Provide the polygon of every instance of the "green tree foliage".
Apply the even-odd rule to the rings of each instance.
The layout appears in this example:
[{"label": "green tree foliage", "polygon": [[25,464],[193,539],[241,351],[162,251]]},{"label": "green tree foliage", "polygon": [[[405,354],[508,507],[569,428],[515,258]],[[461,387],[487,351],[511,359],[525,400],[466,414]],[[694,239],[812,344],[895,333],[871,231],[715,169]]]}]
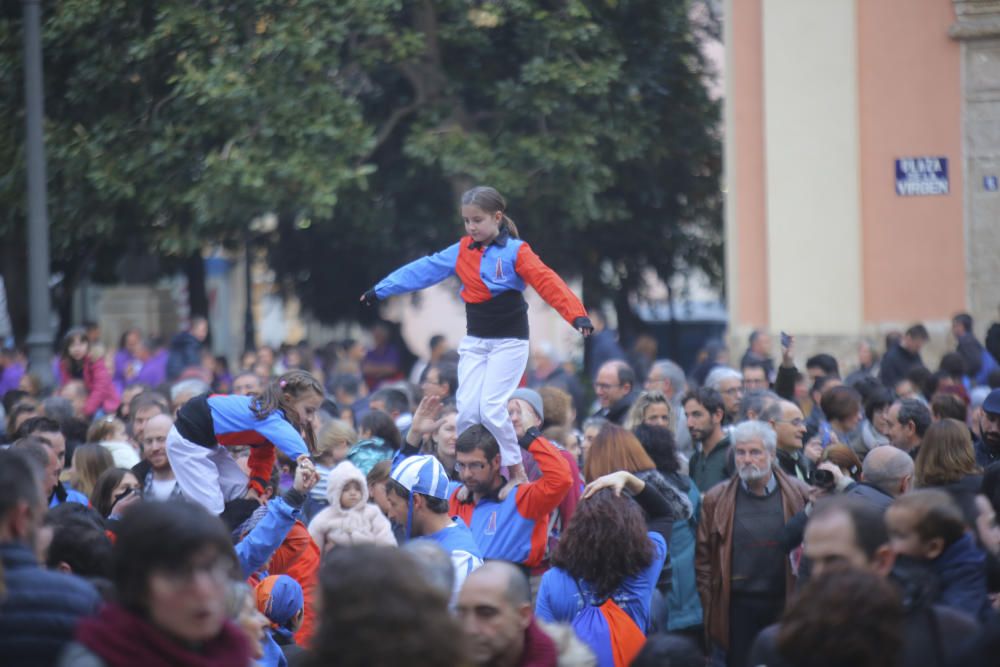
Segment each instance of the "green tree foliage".
[{"label": "green tree foliage", "polygon": [[[63,270],[105,270],[126,251],[160,257],[188,257],[205,243],[243,240],[250,220],[269,211],[278,214],[279,231],[266,239],[275,265],[322,320],[357,317],[356,295],[399,263],[447,245],[462,234],[456,196],[469,185],[489,182],[505,194],[523,235],[551,265],[566,276],[583,276],[587,299],[596,300],[641,289],[647,268],[665,277],[697,267],[720,277],[721,235],[719,108],[705,90],[711,76],[690,25],[688,0],[271,0],[146,0],[62,0],[45,4],[46,124],[54,264]],[[23,111],[20,9],[0,9],[0,234],[14,244],[24,241]]]}]

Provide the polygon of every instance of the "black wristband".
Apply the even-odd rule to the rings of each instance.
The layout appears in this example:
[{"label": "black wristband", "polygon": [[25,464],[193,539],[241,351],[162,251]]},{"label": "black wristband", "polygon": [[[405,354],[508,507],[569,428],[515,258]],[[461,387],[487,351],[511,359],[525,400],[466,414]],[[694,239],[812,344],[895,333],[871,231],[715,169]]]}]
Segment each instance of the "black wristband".
[{"label": "black wristband", "polygon": [[295,508],[301,508],[306,500],[306,494],[303,493],[293,488],[286,491],[283,497],[286,503]]}]

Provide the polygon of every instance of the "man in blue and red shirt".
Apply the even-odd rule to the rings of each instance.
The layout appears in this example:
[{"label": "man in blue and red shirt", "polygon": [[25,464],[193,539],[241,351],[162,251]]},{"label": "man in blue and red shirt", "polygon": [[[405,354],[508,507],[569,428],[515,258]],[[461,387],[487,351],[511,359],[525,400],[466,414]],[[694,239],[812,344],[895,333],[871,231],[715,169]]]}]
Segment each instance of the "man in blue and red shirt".
[{"label": "man in blue and red shirt", "polygon": [[535,428],[528,429],[519,440],[520,447],[531,453],[541,472],[541,477],[535,481],[518,485],[503,501],[497,495],[506,482],[501,470],[499,445],[492,434],[483,425],[473,425],[460,435],[456,444],[456,467],[468,492],[465,502],[458,499],[461,489],[452,493],[449,510],[451,515],[460,517],[469,527],[486,560],[494,559],[510,561],[529,568],[539,565],[545,555],[549,515],[560,503],[573,484],[569,467],[557,448],[546,440]]}]

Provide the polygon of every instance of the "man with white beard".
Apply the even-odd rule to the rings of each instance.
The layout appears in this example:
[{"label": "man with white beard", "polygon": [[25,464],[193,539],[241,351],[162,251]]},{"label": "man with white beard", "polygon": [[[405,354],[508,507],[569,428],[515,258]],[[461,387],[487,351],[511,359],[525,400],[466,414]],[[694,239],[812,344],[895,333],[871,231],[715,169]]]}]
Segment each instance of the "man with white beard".
[{"label": "man with white beard", "polygon": [[695,559],[697,585],[703,606],[705,628],[718,663],[723,657],[728,666],[745,666],[753,640],[762,629],[777,621],[794,589],[794,578],[786,548],[782,541],[785,523],[803,508],[808,500],[809,486],[785,474],[776,463],[776,434],[769,424],[758,420],[739,423],[733,430],[731,437],[737,475],[725,483],[716,485],[703,496]]}]

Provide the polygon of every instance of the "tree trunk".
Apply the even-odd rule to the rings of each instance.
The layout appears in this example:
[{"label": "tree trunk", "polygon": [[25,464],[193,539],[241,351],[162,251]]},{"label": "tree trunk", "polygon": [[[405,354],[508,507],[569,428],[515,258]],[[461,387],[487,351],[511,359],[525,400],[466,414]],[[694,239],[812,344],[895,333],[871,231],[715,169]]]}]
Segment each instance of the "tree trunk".
[{"label": "tree trunk", "polygon": [[199,316],[208,318],[209,310],[204,262],[199,250],[184,260],[184,270],[188,283],[189,312],[191,317]]}]

